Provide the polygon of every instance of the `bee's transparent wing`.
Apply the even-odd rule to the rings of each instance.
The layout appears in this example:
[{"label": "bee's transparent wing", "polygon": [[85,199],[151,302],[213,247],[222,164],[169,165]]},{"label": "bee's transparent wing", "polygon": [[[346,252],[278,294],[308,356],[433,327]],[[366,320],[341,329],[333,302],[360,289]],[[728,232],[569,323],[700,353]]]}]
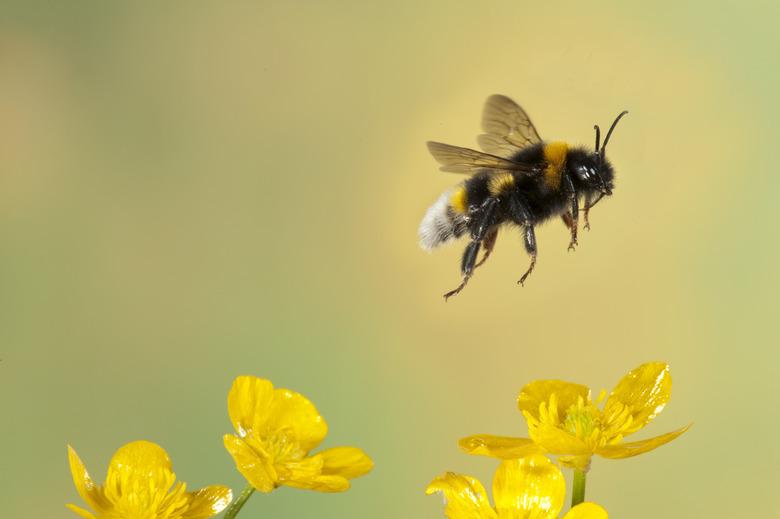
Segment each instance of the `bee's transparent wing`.
[{"label": "bee's transparent wing", "polygon": [[443,171],[459,173],[474,173],[482,169],[521,171],[531,174],[537,173],[537,169],[531,166],[518,163],[501,157],[466,148],[430,141],[427,144],[430,152],[437,161],[442,165],[440,169]]},{"label": "bee's transparent wing", "polygon": [[541,142],[539,134],[525,111],[508,97],[501,95],[493,95],[487,99],[483,112],[482,129],[486,133],[478,136],[479,145],[485,152],[504,157],[509,157],[526,147]]}]

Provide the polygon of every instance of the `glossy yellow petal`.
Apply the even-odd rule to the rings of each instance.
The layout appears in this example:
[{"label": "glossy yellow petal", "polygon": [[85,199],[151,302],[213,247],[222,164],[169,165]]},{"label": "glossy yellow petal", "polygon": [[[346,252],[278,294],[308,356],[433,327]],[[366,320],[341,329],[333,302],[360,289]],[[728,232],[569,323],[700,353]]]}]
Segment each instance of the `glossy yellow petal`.
[{"label": "glossy yellow petal", "polygon": [[319,453],[323,460],[322,475],[335,475],[351,479],[367,474],[374,466],[373,461],[361,449],[353,447],[338,447],[327,449]]},{"label": "glossy yellow petal", "polygon": [[546,456],[534,455],[522,459],[503,461],[496,472],[493,484],[493,495],[499,519],[555,519],[563,506],[566,492],[563,474]]},{"label": "glossy yellow petal", "polygon": [[495,510],[491,507],[483,485],[476,479],[472,477],[448,472],[434,479],[426,489],[426,494],[431,494],[439,492],[443,495],[445,503],[445,515],[450,519],[493,519],[497,518]]},{"label": "glossy yellow petal", "polygon": [[271,492],[275,487],[277,475],[273,468],[268,465],[267,461],[259,457],[244,440],[232,435],[223,436],[224,446],[233,458],[239,471],[244,477],[256,490],[266,493]]},{"label": "glossy yellow petal", "polygon": [[566,410],[573,405],[581,398],[587,402],[590,398],[590,391],[588,387],[581,385],[558,380],[537,380],[526,385],[521,391],[518,397],[518,406],[521,411],[529,413],[535,420],[540,420],[540,408],[541,404],[548,405],[552,394],[556,395],[558,416],[563,417]]},{"label": "glossy yellow petal", "polygon": [[294,442],[300,451],[307,453],[321,442],[327,433],[327,424],[312,403],[302,395],[286,389],[274,389],[270,381],[250,376],[242,376],[235,379],[228,397],[229,414],[239,436],[243,437],[251,433],[261,438],[278,437],[283,436],[285,443]]},{"label": "glossy yellow petal", "polygon": [[134,441],[119,448],[113,456],[109,464],[107,481],[114,480],[121,483],[123,487],[130,488],[136,485],[157,488],[167,490],[175,480],[170,459],[164,449],[158,445],[147,441]]},{"label": "glossy yellow petal", "polygon": [[581,439],[560,428],[545,424],[541,424],[536,427],[529,427],[529,432],[532,440],[547,452],[561,455],[565,454],[579,456],[592,454],[591,448]]},{"label": "glossy yellow petal", "polygon": [[242,437],[246,436],[249,430],[259,430],[264,422],[263,418],[267,415],[267,411],[271,406],[275,390],[271,381],[251,376],[239,376],[234,381],[228,395],[228,412],[235,431]]},{"label": "glossy yellow petal", "polygon": [[221,512],[229,505],[232,500],[232,493],[231,489],[223,486],[213,485],[201,489],[189,494],[189,505],[187,511],[182,515],[182,519],[207,519]]},{"label": "glossy yellow petal", "polygon": [[691,424],[675,431],[649,439],[638,441],[604,446],[597,450],[597,454],[603,457],[613,459],[619,459],[626,458],[642,454],[648,452],[677,438],[691,427]]},{"label": "glossy yellow petal", "polygon": [[661,362],[650,362],[642,365],[634,369],[624,376],[610,394],[605,404],[604,411],[604,418],[607,425],[624,436],[635,432],[643,427],[659,413],[670,399],[672,383],[668,364]]},{"label": "glossy yellow petal", "polygon": [[291,481],[303,482],[311,480],[321,475],[324,462],[321,456],[318,455],[294,461],[289,461],[283,464],[277,465],[275,468],[277,472],[279,484],[287,484]]},{"label": "glossy yellow petal", "polygon": [[65,506],[84,519],[97,519],[92,513],[77,506],[72,504],[68,504]]},{"label": "glossy yellow petal", "polygon": [[589,502],[585,502],[576,506],[567,512],[563,517],[563,519],[608,519],[608,514],[606,510],[597,504]]},{"label": "glossy yellow petal", "polygon": [[[86,468],[74,449],[68,444],[68,457],[73,481],[78,493],[93,511],[100,512],[107,509],[109,505],[105,498],[101,489],[93,481],[88,473]],[[82,510],[74,505],[68,505],[77,513],[82,513],[75,509]]]},{"label": "glossy yellow petal", "polygon": [[286,486],[302,489],[330,493],[347,491],[351,487],[349,480],[341,476],[333,475],[319,475],[309,478],[294,480],[287,480],[282,483]]},{"label": "glossy yellow petal", "polygon": [[459,447],[468,454],[488,456],[503,459],[515,459],[534,454],[539,453],[540,449],[531,439],[525,438],[518,438],[487,435],[474,435],[459,440]]}]

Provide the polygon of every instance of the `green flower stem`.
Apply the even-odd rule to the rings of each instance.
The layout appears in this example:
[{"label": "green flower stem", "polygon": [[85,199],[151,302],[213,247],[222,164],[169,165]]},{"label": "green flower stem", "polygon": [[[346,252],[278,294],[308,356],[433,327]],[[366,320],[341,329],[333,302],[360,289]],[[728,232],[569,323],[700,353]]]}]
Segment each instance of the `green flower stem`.
[{"label": "green flower stem", "polygon": [[224,519],[233,519],[237,515],[244,505],[254,492],[255,488],[250,484],[248,484],[238,497],[228,508],[223,518]]},{"label": "green flower stem", "polygon": [[581,470],[575,469],[573,477],[573,486],[571,506],[573,507],[583,502],[585,498],[586,482],[586,472]]}]

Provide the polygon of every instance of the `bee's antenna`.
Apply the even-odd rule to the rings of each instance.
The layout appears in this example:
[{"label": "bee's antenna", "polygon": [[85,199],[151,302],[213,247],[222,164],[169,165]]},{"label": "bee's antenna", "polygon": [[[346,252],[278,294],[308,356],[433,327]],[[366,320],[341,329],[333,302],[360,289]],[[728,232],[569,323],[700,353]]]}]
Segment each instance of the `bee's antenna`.
[{"label": "bee's antenna", "polygon": [[[603,146],[601,148],[602,155],[609,141],[613,131],[620,119],[628,113],[628,111],[622,111],[616,118],[612,124],[604,140]],[[597,134],[598,136],[598,129]]]},{"label": "bee's antenna", "polygon": [[598,155],[600,148],[600,129],[598,125],[594,125],[594,129],[596,133],[595,146],[595,151]]}]

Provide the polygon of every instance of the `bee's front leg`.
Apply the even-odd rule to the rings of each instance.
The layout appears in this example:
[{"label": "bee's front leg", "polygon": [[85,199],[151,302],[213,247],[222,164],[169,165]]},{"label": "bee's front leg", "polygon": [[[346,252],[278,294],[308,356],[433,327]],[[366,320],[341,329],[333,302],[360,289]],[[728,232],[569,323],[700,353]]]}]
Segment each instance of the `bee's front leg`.
[{"label": "bee's front leg", "polygon": [[585,205],[583,209],[584,225],[584,229],[590,230],[589,215],[589,211],[602,199],[604,195],[600,194],[593,202],[589,194],[585,196]]}]

